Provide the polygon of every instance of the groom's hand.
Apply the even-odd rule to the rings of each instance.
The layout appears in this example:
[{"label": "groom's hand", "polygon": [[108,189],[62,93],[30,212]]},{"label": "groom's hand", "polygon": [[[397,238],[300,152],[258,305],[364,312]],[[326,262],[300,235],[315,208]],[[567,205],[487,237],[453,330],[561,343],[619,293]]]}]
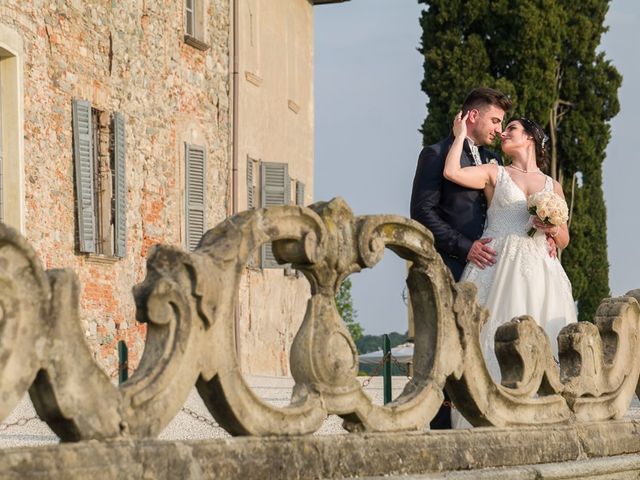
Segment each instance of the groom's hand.
[{"label": "groom's hand", "polygon": [[486,245],[494,239],[490,238],[481,238],[481,239],[474,241],[470,250],[467,256],[467,261],[472,263],[481,269],[491,266],[496,263],[496,251]]}]

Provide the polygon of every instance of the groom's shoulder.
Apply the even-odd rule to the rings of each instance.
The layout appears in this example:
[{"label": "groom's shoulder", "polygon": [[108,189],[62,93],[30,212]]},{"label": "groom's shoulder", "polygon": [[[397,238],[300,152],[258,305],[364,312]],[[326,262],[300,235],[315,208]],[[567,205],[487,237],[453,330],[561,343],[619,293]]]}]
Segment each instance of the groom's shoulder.
[{"label": "groom's shoulder", "polygon": [[448,136],[440,140],[436,143],[430,146],[431,147],[437,150],[448,150],[453,142],[453,137],[452,135],[448,135]]},{"label": "groom's shoulder", "polygon": [[441,156],[448,151],[452,143],[453,139],[451,135],[448,136],[433,144],[425,146],[420,153],[420,157],[427,156]]}]

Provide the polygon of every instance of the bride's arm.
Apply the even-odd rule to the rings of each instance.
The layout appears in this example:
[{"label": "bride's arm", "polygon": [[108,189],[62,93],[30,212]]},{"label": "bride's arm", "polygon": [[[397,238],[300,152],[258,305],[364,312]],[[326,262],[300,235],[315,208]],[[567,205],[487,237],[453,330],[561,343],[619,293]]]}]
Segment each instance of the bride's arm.
[{"label": "bride's arm", "polygon": [[453,133],[455,137],[447,155],[444,170],[444,177],[449,180],[462,186],[475,189],[484,189],[489,183],[494,184],[495,182],[494,178],[498,168],[492,164],[473,166],[462,168],[460,164],[460,158],[467,130],[466,125],[468,113],[461,117],[461,113],[457,114],[454,119],[453,128]]}]

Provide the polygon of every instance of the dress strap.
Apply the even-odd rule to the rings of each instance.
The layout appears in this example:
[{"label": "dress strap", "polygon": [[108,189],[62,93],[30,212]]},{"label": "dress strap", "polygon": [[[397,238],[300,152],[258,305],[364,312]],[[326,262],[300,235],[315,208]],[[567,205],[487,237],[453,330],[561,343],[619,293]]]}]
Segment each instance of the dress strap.
[{"label": "dress strap", "polygon": [[551,176],[546,175],[545,184],[544,190],[549,192],[553,192],[553,180]]}]

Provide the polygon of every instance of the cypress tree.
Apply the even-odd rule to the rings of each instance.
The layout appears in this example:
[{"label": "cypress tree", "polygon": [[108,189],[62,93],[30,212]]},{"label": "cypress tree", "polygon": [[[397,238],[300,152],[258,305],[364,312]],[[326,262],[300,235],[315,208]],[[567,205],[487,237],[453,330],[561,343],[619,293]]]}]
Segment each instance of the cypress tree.
[{"label": "cypress tree", "polygon": [[561,258],[572,283],[574,298],[579,302],[579,320],[591,320],[601,299],[609,295],[606,231],[606,211],[602,188],[602,165],[610,135],[609,121],[619,112],[617,93],[622,77],[601,52],[596,51],[605,30],[604,21],[610,0],[586,0],[578,3],[567,0],[449,0],[418,0],[428,6],[421,16],[425,76],[421,86],[428,98],[428,115],[422,127],[425,144],[431,144],[448,134],[453,116],[468,91],[481,85],[497,88],[510,95],[515,104],[515,113],[536,120],[549,133],[552,157],[550,175],[562,183],[572,214],[570,226],[571,244]]},{"label": "cypress tree", "polygon": [[352,283],[350,279],[346,279],[341,285],[339,290],[335,297],[336,304],[338,311],[351,335],[352,339],[356,342],[362,337],[364,331],[361,325],[356,320],[358,314],[353,305],[353,301],[351,293]]}]

